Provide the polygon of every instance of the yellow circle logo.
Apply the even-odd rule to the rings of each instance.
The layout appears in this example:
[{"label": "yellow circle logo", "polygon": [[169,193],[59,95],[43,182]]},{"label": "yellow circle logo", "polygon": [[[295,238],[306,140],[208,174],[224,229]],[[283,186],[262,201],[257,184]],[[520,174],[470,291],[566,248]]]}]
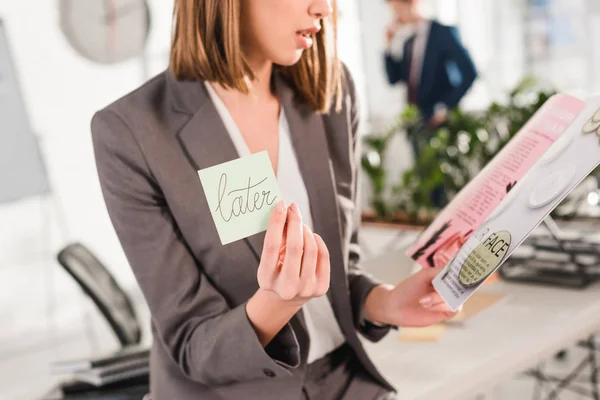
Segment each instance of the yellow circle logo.
[{"label": "yellow circle logo", "polygon": [[463,286],[468,287],[477,285],[484,281],[498,266],[504,259],[509,249],[511,242],[511,234],[507,231],[500,231],[491,234],[469,254],[462,266],[459,273],[459,281]]}]

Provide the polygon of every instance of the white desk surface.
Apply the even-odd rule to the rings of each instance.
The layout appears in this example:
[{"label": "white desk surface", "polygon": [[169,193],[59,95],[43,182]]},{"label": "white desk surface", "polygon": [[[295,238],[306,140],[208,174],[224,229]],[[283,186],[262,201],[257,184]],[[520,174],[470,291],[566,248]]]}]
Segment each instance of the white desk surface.
[{"label": "white desk surface", "polygon": [[[464,323],[464,326],[448,326],[439,342],[400,342],[398,331],[393,331],[377,344],[364,341],[368,352],[382,373],[398,389],[398,398],[404,400],[465,400],[490,390],[497,384],[551,357],[559,351],[596,332],[600,332],[600,285],[594,285],[582,291],[500,282],[484,286],[480,291],[505,293],[507,297]],[[369,262],[367,269],[381,279],[394,284],[407,274],[411,264],[400,252]]]},{"label": "white desk surface", "polygon": [[[502,292],[507,295],[504,300],[466,322],[464,327],[448,328],[438,343],[407,343],[398,341],[399,333],[394,330],[378,344],[365,343],[367,350],[384,375],[396,386],[401,400],[466,400],[481,392],[486,392],[498,383],[551,357],[558,351],[600,329],[600,284],[581,291],[511,284],[500,282],[481,290]],[[83,306],[81,295],[74,299],[61,297],[60,311],[72,308],[72,312],[62,313],[56,321],[56,329],[48,329],[42,319],[37,319],[37,328],[23,324],[32,319],[30,314],[20,314],[0,331],[0,399],[28,400],[38,398],[56,383],[57,378],[50,375],[49,364],[56,360],[88,356],[92,353],[116,349],[117,343],[97,313],[92,311],[91,328],[85,317],[87,307]],[[397,250],[365,262],[365,269],[381,279],[394,284],[406,276],[412,263]],[[397,233],[391,232],[373,231],[372,244],[386,243]],[[142,312],[141,318],[147,327],[149,316]],[[97,340],[89,340],[91,331],[97,334]],[[82,307],[63,307],[64,302]],[[138,305],[141,299],[135,297]]]}]

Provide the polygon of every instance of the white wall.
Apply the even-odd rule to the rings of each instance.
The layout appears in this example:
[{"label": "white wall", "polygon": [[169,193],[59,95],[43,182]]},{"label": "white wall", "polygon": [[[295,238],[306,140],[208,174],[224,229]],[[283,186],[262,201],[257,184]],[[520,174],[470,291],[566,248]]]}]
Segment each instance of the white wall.
[{"label": "white wall", "polygon": [[[51,252],[45,256],[49,261],[66,242],[75,240],[83,242],[104,260],[115,274],[117,279],[130,290],[138,290],[108,217],[97,180],[89,126],[93,113],[143,83],[143,65],[140,59],[111,66],[104,66],[92,63],[75,53],[63,36],[58,24],[58,0],[27,0],[11,1],[5,0],[0,3],[0,17],[4,20],[32,126],[39,136],[43,154],[46,160],[59,211],[51,204],[45,204],[43,212],[51,219],[53,230]],[[13,250],[6,257],[19,263],[23,258],[39,260],[39,254],[31,257],[31,243],[41,244],[43,229],[38,198],[9,205],[0,205],[0,217],[10,218],[14,226],[9,235],[0,235],[0,247]],[[341,0],[342,16],[340,20],[340,57],[348,64],[355,79],[360,95],[364,98],[367,85],[363,62],[358,4],[356,0]],[[150,75],[165,68],[170,36],[173,0],[150,0],[153,22],[148,52],[150,56]],[[62,220],[67,229],[66,236],[59,228]],[[72,284],[66,278],[63,287]],[[58,268],[53,262],[51,268]]]},{"label": "white wall", "polygon": [[362,44],[363,28],[361,25],[360,10],[358,0],[340,0],[338,4],[338,50],[340,59],[347,65],[353,77],[358,94],[361,101],[361,117],[365,120],[368,116],[367,87],[368,89],[367,77],[364,64],[365,56]]},{"label": "white wall", "polygon": [[405,105],[405,89],[400,84],[392,88],[387,81],[385,74],[385,67],[383,57],[385,46],[385,36],[386,28],[393,18],[390,9],[386,1],[358,0],[362,35],[361,45],[363,49],[365,74],[368,78],[366,90],[366,103],[368,103],[369,121],[372,125],[372,130],[376,132],[382,129],[386,124],[392,120]]},{"label": "white wall", "polygon": [[[128,286],[134,282],[109,221],[98,185],[89,128],[91,118],[94,112],[141,84],[143,80],[141,61],[135,60],[112,66],[102,66],[89,62],[75,53],[63,37],[58,25],[58,0],[5,0],[0,2],[0,17],[4,20],[21,85],[33,128],[38,134],[58,203],[63,210],[69,237],[54,236],[53,247],[54,251],[68,240],[78,240],[86,244],[101,256],[113,269],[118,279]],[[173,0],[151,0],[153,27],[149,48],[149,54],[163,53],[169,42]],[[39,211],[36,202],[27,201],[7,206],[0,206],[0,212],[23,216],[19,221],[37,228]],[[32,238],[30,232],[21,236],[12,234],[10,238],[0,237],[0,248],[22,248],[22,243]],[[153,59],[152,69],[156,70],[161,67],[161,61]],[[23,257],[21,253],[10,258]]]}]

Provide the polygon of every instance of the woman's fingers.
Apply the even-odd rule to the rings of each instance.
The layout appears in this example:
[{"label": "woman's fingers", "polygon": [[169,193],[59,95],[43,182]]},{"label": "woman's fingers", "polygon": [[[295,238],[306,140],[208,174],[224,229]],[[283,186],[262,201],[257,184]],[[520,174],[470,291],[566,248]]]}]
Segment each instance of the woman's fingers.
[{"label": "woman's fingers", "polygon": [[423,307],[427,308],[431,308],[432,306],[440,304],[445,303],[441,296],[436,292],[431,292],[424,296],[419,300],[419,302]]},{"label": "woman's fingers", "polygon": [[444,270],[445,266],[446,265],[442,265],[440,266],[439,266],[427,268],[426,272],[428,276],[428,279],[431,281],[440,273]]},{"label": "woman's fingers", "polygon": [[[287,246],[286,239],[287,241],[287,223],[286,223],[282,234],[282,238],[281,247],[279,251],[279,256],[277,264],[277,268],[278,270],[283,266],[285,258],[285,254]],[[286,217],[287,219],[287,214]]]},{"label": "woman's fingers", "polygon": [[433,292],[423,297],[419,302],[421,306],[424,310],[429,316],[428,318],[434,323],[446,321],[454,318],[462,309],[462,307],[454,313],[451,309],[437,292]]},{"label": "woman's fingers", "polygon": [[279,294],[284,299],[288,300],[295,297],[298,294],[300,279],[299,279],[304,245],[303,234],[303,227],[301,215],[297,204],[292,204],[288,209],[286,242],[286,246],[284,262],[278,277]]},{"label": "woman's fingers", "polygon": [[430,311],[435,312],[440,312],[449,313],[449,315],[453,315],[459,312],[460,309],[455,312],[451,310],[451,309],[437,292],[433,292],[422,298],[419,302],[422,307]]},{"label": "woman's fingers", "polygon": [[257,273],[258,282],[261,287],[269,290],[272,286],[274,277],[276,272],[280,249],[282,244],[287,217],[287,206],[285,200],[281,200],[276,206],[270,217],[262,251],[261,260]]},{"label": "woman's fingers", "polygon": [[317,282],[317,287],[316,296],[322,296],[326,294],[329,288],[330,284],[330,257],[328,249],[325,243],[322,238],[318,235],[314,233],[314,237],[317,244],[318,250],[317,264],[316,265],[315,274]]},{"label": "woman's fingers", "polygon": [[430,307],[425,307],[426,310],[434,312],[443,312],[453,314],[457,314],[454,312],[444,303],[445,304],[437,304]]},{"label": "woman's fingers", "polygon": [[318,254],[318,249],[316,241],[312,232],[308,226],[303,225],[303,232],[304,248],[300,273],[301,287],[302,287],[300,295],[303,297],[311,297],[316,290],[316,276],[315,276]]},{"label": "woman's fingers", "polygon": [[328,249],[321,237],[313,233],[309,227],[303,224],[300,210],[296,204],[292,204],[285,210],[285,203],[279,202],[271,218],[265,239],[261,263],[258,270],[258,278],[260,287],[277,293],[283,300],[292,300],[296,298],[302,298],[306,299],[325,295],[329,289],[330,281],[330,257]]}]

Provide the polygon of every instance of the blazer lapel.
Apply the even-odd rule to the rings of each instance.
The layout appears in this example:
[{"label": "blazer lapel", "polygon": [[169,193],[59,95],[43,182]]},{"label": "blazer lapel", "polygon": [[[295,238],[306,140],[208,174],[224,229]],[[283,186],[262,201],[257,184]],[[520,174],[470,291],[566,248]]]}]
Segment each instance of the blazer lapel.
[{"label": "blazer lapel", "polygon": [[415,38],[413,34],[406,42],[404,50],[405,51],[405,55],[402,59],[405,64],[404,70],[406,74],[405,79],[407,83],[409,82],[412,65],[413,54]]},{"label": "blazer lapel", "polygon": [[418,92],[418,99],[423,100],[431,88],[431,84],[434,82],[433,75],[434,69],[437,63],[436,55],[434,51],[434,47],[436,44],[434,37],[437,33],[435,22],[431,21],[429,29],[429,32],[423,56],[423,61],[420,76]]},{"label": "blazer lapel", "polygon": [[331,289],[328,293],[338,320],[344,322],[340,326],[353,327],[351,313],[347,312],[350,308],[347,281],[341,244],[340,221],[338,213],[337,197],[328,149],[328,145],[322,117],[308,107],[296,101],[294,91],[284,82],[280,76],[276,74],[276,87],[289,124],[291,137],[301,173],[303,177],[310,203],[314,232],[320,235],[326,244],[330,253],[331,263]]},{"label": "blazer lapel", "polygon": [[[178,139],[184,151],[190,162],[196,170],[207,168],[239,158],[239,155],[222,120],[202,82],[180,82],[172,79],[169,84],[177,85],[176,92],[171,94],[178,96],[174,103],[181,111],[194,114],[179,132]],[[265,233],[264,232],[252,236],[244,240],[250,248],[258,261],[262,252]]]}]

